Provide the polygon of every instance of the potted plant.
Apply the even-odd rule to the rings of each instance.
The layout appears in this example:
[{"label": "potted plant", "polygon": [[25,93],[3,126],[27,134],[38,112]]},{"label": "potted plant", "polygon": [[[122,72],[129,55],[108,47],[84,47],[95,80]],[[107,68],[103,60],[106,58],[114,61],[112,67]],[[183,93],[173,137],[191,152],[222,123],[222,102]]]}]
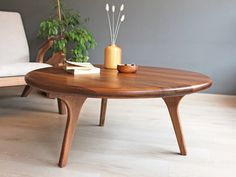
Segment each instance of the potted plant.
[{"label": "potted plant", "polygon": [[88,54],[89,49],[95,48],[96,42],[93,36],[87,29],[83,27],[83,24],[89,20],[85,19],[82,23],[81,20],[80,15],[78,11],[74,11],[65,9],[62,0],[54,0],[55,5],[56,15],[51,16],[46,20],[41,22],[40,27],[39,33],[39,37],[45,40],[53,39],[53,44],[52,49],[53,53],[59,52],[63,52],[67,58],[69,57],[71,61],[78,62],[88,62],[89,58],[89,52]]}]

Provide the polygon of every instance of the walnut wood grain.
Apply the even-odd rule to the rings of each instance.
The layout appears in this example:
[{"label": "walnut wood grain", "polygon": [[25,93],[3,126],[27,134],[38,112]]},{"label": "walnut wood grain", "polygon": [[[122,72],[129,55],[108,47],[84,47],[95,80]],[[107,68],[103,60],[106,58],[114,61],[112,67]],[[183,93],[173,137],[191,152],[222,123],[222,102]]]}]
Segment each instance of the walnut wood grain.
[{"label": "walnut wood grain", "polygon": [[179,105],[180,102],[183,97],[184,96],[178,96],[176,97],[166,97],[162,99],[165,101],[165,102],[169,111],[169,112],[172,122],[176,136],[180,151],[180,154],[183,155],[187,155],[187,151],[186,151],[184,139],[181,126],[179,115],[178,109]]},{"label": "walnut wood grain", "polygon": [[[48,40],[40,47],[40,48],[37,54],[36,58],[36,62],[38,62],[42,63],[46,60],[45,57],[46,54],[53,45],[54,43],[54,39],[52,38]],[[65,58],[65,54],[62,52],[55,52],[57,53],[53,53],[53,55],[49,58],[47,59],[46,63],[51,65],[55,67],[62,66]]]},{"label": "walnut wood grain", "polygon": [[96,74],[80,75],[76,76],[69,74],[61,68],[49,68],[41,69],[28,73],[25,78],[27,84],[53,94],[62,101],[66,103],[68,115],[68,119],[66,127],[59,165],[60,167],[64,167],[66,165],[73,138],[77,120],[79,113],[84,102],[87,97],[102,98],[102,103],[100,119],[100,126],[103,126],[105,121],[105,116],[107,104],[107,99],[112,98],[155,98],[159,97],[163,98],[168,108],[178,142],[181,155],[187,155],[178,112],[178,107],[181,99],[185,95],[200,91],[208,88],[213,84],[210,78],[202,74],[194,72],[167,68],[145,67],[140,66],[138,72],[135,74],[129,74],[119,73],[115,70],[107,70],[102,68],[101,65],[96,65],[102,69],[100,74]]},{"label": "walnut wood grain", "polygon": [[54,40],[52,39],[50,39],[46,41],[40,48],[37,54],[36,58],[36,62],[38,62],[43,63],[45,59],[45,55],[47,52],[52,46],[54,42]]},{"label": "walnut wood grain", "polygon": [[48,59],[47,64],[49,64],[53,66],[54,67],[58,67],[63,66],[65,58],[65,54],[62,52],[59,52],[55,53]]},{"label": "walnut wood grain", "polygon": [[62,95],[58,94],[60,95],[54,95],[64,102],[67,108],[68,115],[67,120],[64,137],[62,145],[60,157],[58,165],[60,166],[58,167],[62,167],[66,166],[68,159],[69,154],[72,144],[75,131],[80,111],[86,99],[86,97],[79,95],[74,96]]},{"label": "walnut wood grain", "polygon": [[58,106],[58,110],[59,114],[63,115],[66,114],[66,106],[62,100],[58,98],[57,97]]},{"label": "walnut wood grain", "polygon": [[89,97],[102,98],[146,98],[184,95],[188,94],[209,88],[211,86],[212,82],[209,77],[202,74],[188,71],[172,69],[149,67],[140,67],[136,74],[129,74],[119,73],[115,70],[111,70],[101,69],[101,74],[92,74],[75,76],[68,73],[62,69],[52,68],[47,68],[34,71],[27,74],[25,78],[28,84],[46,91],[50,91],[62,93],[79,94],[85,95]]}]

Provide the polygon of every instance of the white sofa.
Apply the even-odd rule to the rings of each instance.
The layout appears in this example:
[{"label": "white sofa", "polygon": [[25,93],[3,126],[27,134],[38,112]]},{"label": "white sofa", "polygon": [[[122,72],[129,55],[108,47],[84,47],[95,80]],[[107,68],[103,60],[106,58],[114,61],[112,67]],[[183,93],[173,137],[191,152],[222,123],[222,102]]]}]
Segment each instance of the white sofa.
[{"label": "white sofa", "polygon": [[33,70],[41,68],[50,67],[51,65],[44,63],[34,62],[30,62],[29,49],[24,29],[21,17],[19,13],[14,12],[10,12],[0,11],[0,87],[17,86],[22,85],[26,85],[24,77],[27,73]]},{"label": "white sofa", "polygon": [[[26,86],[21,96],[27,96],[30,92],[32,88],[28,86],[26,84],[24,77],[27,73],[33,70],[48,67],[52,67],[50,66],[57,67],[63,65],[64,60],[65,56],[63,52],[59,52],[55,53],[47,60],[47,64],[43,62],[44,56],[48,50],[52,47],[54,40],[50,39],[43,44],[39,50],[36,59],[37,62],[30,62],[29,49],[24,29],[21,17],[19,13],[14,12],[10,12],[0,11],[0,87],[18,86],[25,85]],[[105,114],[107,99],[102,99],[101,114],[101,120],[105,119]],[[59,99],[58,101],[59,111],[60,115],[65,113],[65,107]],[[104,124],[100,122],[101,127]]]}]

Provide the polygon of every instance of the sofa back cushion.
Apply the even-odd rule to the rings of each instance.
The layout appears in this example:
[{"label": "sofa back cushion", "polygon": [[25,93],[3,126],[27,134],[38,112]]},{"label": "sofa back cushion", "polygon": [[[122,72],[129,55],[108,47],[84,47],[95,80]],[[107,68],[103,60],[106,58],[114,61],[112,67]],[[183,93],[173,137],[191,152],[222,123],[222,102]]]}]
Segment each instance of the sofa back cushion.
[{"label": "sofa back cushion", "polygon": [[29,62],[29,49],[24,29],[21,17],[19,13],[13,12],[8,12],[0,11],[0,63],[3,64],[8,64],[22,62]]}]

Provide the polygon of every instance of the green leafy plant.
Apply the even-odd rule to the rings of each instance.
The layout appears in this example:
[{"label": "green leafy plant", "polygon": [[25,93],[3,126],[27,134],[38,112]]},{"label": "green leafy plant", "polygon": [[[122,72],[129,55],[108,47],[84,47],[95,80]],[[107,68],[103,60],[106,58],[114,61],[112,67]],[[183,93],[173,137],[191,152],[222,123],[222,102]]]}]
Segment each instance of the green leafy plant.
[{"label": "green leafy plant", "polygon": [[89,55],[88,51],[96,46],[96,42],[93,36],[87,29],[83,27],[83,24],[89,20],[85,19],[81,24],[81,18],[79,12],[65,9],[62,0],[54,0],[55,6],[55,11],[57,11],[57,14],[48,18],[47,20],[41,22],[40,27],[39,33],[39,37],[46,40],[53,39],[54,41],[52,50],[55,52],[64,52],[66,56],[71,56],[72,61],[81,62],[87,62],[89,59]]}]

